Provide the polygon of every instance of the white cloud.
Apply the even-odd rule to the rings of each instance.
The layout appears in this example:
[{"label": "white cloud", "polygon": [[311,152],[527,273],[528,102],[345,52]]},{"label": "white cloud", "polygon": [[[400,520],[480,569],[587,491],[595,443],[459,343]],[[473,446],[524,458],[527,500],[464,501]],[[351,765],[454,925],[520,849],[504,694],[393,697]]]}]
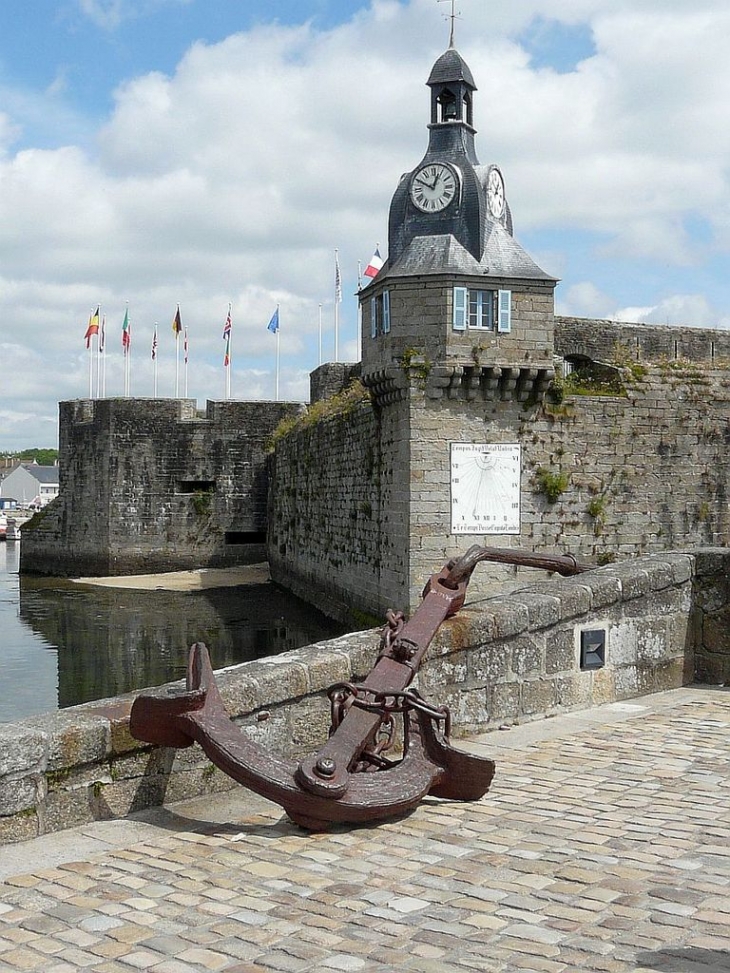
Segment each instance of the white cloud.
[{"label": "white cloud", "polygon": [[667,325],[691,325],[695,327],[720,328],[727,327],[730,323],[729,317],[720,315],[700,293],[693,295],[674,295],[651,307],[626,307],[614,313],[613,318],[617,321]]},{"label": "white cloud", "polygon": [[89,18],[93,23],[105,30],[115,30],[125,21],[137,19],[146,15],[165,5],[190,3],[192,0],[78,0],[79,8],[82,14]]},{"label": "white cloud", "polygon": [[568,287],[563,293],[559,291],[556,297],[556,314],[570,316],[594,318],[609,318],[611,314],[611,298],[599,290],[592,282],[585,281]]},{"label": "white cloud", "polygon": [[[266,326],[276,302],[282,305],[282,390],[299,398],[308,394],[307,371],[317,365],[318,307],[324,304],[326,358],[332,355],[333,249],[338,246],[345,284],[340,345],[345,356],[356,357],[354,291],[357,260],[367,261],[377,240],[386,252],[388,204],[401,173],[416,164],[426,149],[429,103],[425,80],[447,37],[443,7],[429,0],[379,0],[333,31],[265,24],[213,44],[194,43],[170,76],[155,72],[129,79],[117,88],[113,112],[92,140],[78,115],[64,108],[61,82],[40,97],[6,99],[0,121],[0,334],[14,367],[3,370],[0,410],[28,412],[28,436],[40,415],[55,414],[55,400],[87,394],[83,332],[90,307],[100,302],[110,317],[109,388],[120,389],[119,329],[126,300],[133,311],[134,389],[151,392],[149,345],[156,320],[166,369],[174,353],[169,325],[177,301],[192,335],[191,395],[216,397],[223,386],[220,336],[228,301],[233,301],[238,394],[272,396],[274,345]],[[457,43],[477,79],[476,114],[478,152],[483,162],[501,162],[518,232],[556,233],[556,243],[544,243],[545,268],[564,277],[557,304],[567,314],[615,316],[619,301],[603,274],[599,288],[585,271],[572,278],[572,231],[589,234],[598,260],[651,261],[654,291],[634,295],[644,315],[683,316],[685,324],[721,320],[709,296],[665,298],[674,268],[694,268],[730,247],[730,132],[725,121],[730,95],[730,67],[722,41],[730,32],[730,14],[721,0],[645,0],[640,9],[628,0],[501,1],[471,9],[457,25]],[[591,27],[596,52],[569,73],[534,68],[515,39],[537,16]],[[138,2],[81,0],[85,14],[108,27],[145,11]],[[55,148],[11,149],[19,129],[40,127],[44,116],[48,136],[61,132]],[[0,449],[9,427],[0,426]]]}]

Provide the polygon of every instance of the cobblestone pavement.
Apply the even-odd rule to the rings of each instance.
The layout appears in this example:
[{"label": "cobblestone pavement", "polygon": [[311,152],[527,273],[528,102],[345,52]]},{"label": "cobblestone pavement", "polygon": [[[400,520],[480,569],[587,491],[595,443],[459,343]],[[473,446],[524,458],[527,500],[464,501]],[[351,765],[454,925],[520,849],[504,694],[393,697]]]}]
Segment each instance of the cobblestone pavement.
[{"label": "cobblestone pavement", "polygon": [[149,970],[156,973],[290,971],[476,971],[714,973],[730,971],[730,690],[692,687],[470,739],[464,746],[496,757],[499,766],[491,792],[478,803],[462,805],[430,799],[408,817],[374,827],[345,828],[311,837],[292,825],[277,808],[243,791],[176,807],[141,821],[106,823],[0,850],[0,970],[53,972]]}]

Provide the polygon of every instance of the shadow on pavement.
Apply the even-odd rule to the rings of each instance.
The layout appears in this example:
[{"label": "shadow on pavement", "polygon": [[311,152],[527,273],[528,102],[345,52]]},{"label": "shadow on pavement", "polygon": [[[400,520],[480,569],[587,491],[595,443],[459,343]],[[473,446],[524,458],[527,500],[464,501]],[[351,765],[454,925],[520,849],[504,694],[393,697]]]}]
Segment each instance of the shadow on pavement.
[{"label": "shadow on pavement", "polygon": [[660,973],[721,973],[721,971],[730,971],[730,951],[710,949],[695,947],[681,947],[673,948],[669,947],[660,950],[643,952],[636,955],[636,962],[643,968],[654,970]]}]

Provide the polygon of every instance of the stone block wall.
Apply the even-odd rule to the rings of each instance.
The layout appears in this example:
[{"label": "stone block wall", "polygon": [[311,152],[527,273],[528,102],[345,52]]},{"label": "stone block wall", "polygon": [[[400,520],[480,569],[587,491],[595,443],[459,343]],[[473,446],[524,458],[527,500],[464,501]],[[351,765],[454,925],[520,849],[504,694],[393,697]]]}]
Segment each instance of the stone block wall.
[{"label": "stone block wall", "polygon": [[662,326],[556,316],[555,321],[555,353],[559,355],[579,355],[602,361],[614,361],[616,357],[633,359],[637,361],[682,360],[718,365],[730,363],[730,332],[681,326]]},{"label": "stone block wall", "polygon": [[60,497],[24,528],[20,569],[26,573],[93,576],[152,572],[265,561],[268,476],[267,455],[273,431],[284,417],[298,413],[299,405],[267,402],[209,402],[205,413],[199,414],[191,400],[106,399],[60,403]]},{"label": "stone block wall", "polygon": [[[422,354],[428,362],[442,362],[453,359],[469,361],[479,358],[486,363],[523,364],[527,361],[551,365],[553,353],[553,282],[522,283],[512,291],[512,327],[510,333],[500,334],[495,330],[457,332],[453,330],[453,289],[455,285],[494,290],[511,287],[510,282],[493,278],[476,280],[432,275],[397,280],[389,279],[369,285],[361,297],[362,317],[362,374],[376,372],[405,357]],[[391,331],[371,338],[371,302],[379,298],[384,289],[389,292]]]},{"label": "stone block wall", "polygon": [[[427,654],[416,682],[427,699],[451,706],[456,736],[682,686],[695,679],[730,685],[730,652],[726,624],[730,614],[730,553],[723,548],[671,553],[607,566],[573,579],[548,580],[526,586],[505,597],[481,599],[469,590],[465,609],[443,625]],[[15,841],[235,786],[208,762],[197,746],[180,751],[144,746],[130,737],[128,724],[132,695],[90,704],[0,727],[0,842]],[[313,751],[326,740],[330,719],[326,688],[335,682],[362,679],[376,659],[379,639],[376,630],[349,635],[283,655],[226,669],[216,677],[228,711],[245,732],[268,750],[297,758]],[[580,669],[580,633],[586,630],[605,632],[606,660],[604,668],[589,671]]]},{"label": "stone block wall", "polygon": [[316,423],[293,432],[278,443],[271,465],[268,559],[272,579],[334,617],[361,623],[368,613],[379,618],[397,597],[401,577],[408,572],[407,512],[400,485],[407,476],[410,433],[407,418],[398,413],[384,414],[364,401],[352,411],[330,415]]},{"label": "stone block wall", "polygon": [[[371,377],[373,404],[356,415],[331,416],[320,430],[295,431],[278,443],[270,511],[270,555],[275,577],[306,599],[328,597],[336,590],[338,604],[381,615],[389,607],[413,609],[430,574],[475,543],[570,554],[597,564],[636,555],[703,544],[720,545],[730,543],[729,371],[679,361],[626,370],[624,394],[608,396],[574,395],[557,404],[540,396],[521,396],[518,378],[513,392],[470,383],[467,372],[443,391],[415,369],[393,369]],[[451,534],[450,447],[450,443],[518,444],[522,450],[520,535],[455,535]],[[476,582],[484,595],[520,582],[520,572],[495,564]]]}]

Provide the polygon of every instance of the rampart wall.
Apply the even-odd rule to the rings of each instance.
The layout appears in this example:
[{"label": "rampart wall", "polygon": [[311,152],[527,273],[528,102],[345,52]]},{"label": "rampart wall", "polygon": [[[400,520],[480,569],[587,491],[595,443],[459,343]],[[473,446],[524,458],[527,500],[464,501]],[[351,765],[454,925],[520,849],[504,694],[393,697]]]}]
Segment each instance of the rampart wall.
[{"label": "rampart wall", "polygon": [[[541,574],[508,597],[474,598],[470,586],[465,609],[444,624],[428,652],[415,685],[433,702],[451,706],[456,734],[481,731],[677,687],[695,680],[716,685],[730,682],[730,552],[706,549],[687,553],[669,553],[607,566],[571,579],[542,580]],[[131,694],[0,727],[0,842],[17,841],[95,820],[124,816],[144,808],[233,787],[232,781],[213,768],[197,746],[181,751],[145,746],[129,737]],[[297,757],[313,751],[326,740],[330,717],[325,689],[336,681],[361,679],[374,663],[378,647],[378,631],[365,631],[264,660],[226,669],[217,678],[228,711],[245,733],[271,751]],[[594,671],[580,667],[582,632],[605,635],[605,666]],[[211,644],[212,660],[216,666],[216,646]]]},{"label": "rampart wall", "polygon": [[[623,369],[617,394],[578,394],[523,401],[513,395],[503,400],[482,386],[475,389],[465,368],[444,394],[412,370],[386,404],[376,394],[355,412],[333,413],[306,428],[295,430],[277,444],[269,518],[271,575],[307,599],[322,591],[329,612],[345,616],[353,609],[379,615],[388,608],[414,608],[427,577],[446,561],[475,543],[573,554],[598,564],[642,554],[703,544],[724,545],[730,541],[730,456],[730,371],[673,359],[667,362]],[[520,535],[456,536],[451,533],[450,442],[520,444],[522,459]],[[516,569],[495,566],[483,575],[482,592],[516,584]]]},{"label": "rampart wall", "polygon": [[614,361],[616,357],[641,361],[680,360],[708,364],[730,364],[730,331],[678,326],[628,323],[572,317],[556,316],[554,337],[556,355],[581,355],[601,361]]},{"label": "rampart wall", "polygon": [[299,412],[299,405],[267,402],[209,402],[204,413],[198,413],[192,400],[101,399],[60,402],[60,497],[22,530],[21,571],[53,575],[119,575],[250,563],[265,560],[266,513],[268,484],[267,455],[272,433],[283,417]]}]

